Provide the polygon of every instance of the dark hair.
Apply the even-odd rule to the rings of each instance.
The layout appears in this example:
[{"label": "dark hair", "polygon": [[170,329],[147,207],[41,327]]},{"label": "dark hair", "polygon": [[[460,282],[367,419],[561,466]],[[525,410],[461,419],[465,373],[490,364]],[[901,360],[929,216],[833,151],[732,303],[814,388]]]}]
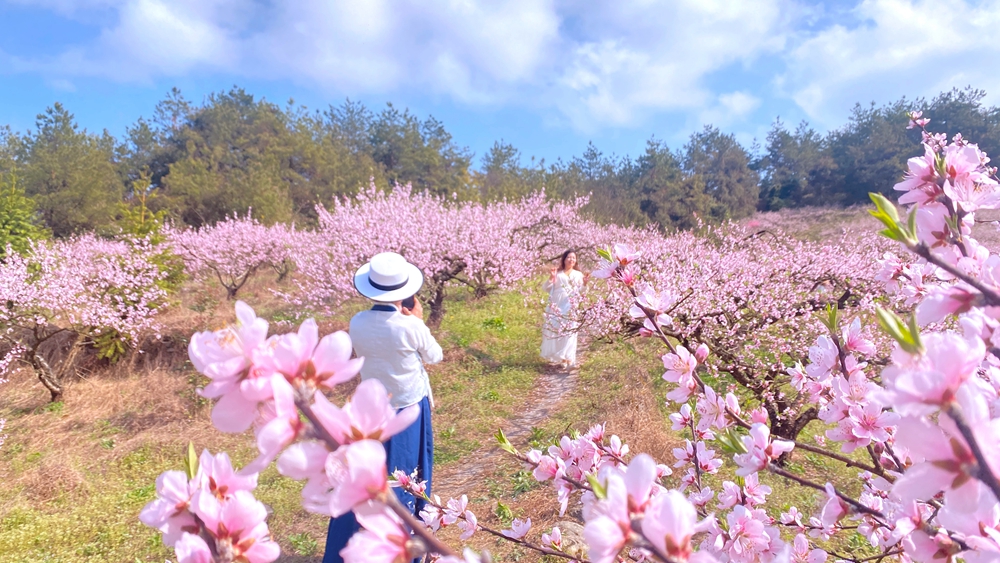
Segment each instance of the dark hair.
[{"label": "dark hair", "polygon": [[[575,254],[575,250],[571,249],[567,249],[561,256],[560,261],[560,266],[559,271],[566,271],[566,262],[568,255],[572,253]],[[574,265],[574,269],[576,269],[575,267]]]}]

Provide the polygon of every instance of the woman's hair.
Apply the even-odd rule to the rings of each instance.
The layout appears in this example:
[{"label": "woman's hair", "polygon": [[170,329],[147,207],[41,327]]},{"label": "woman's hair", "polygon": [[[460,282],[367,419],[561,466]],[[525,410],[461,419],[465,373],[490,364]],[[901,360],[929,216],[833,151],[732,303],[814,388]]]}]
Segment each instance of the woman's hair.
[{"label": "woman's hair", "polygon": [[[566,271],[566,262],[567,258],[571,253],[575,254],[575,251],[572,249],[568,249],[561,255],[559,271]],[[575,264],[573,269],[576,269]]]}]

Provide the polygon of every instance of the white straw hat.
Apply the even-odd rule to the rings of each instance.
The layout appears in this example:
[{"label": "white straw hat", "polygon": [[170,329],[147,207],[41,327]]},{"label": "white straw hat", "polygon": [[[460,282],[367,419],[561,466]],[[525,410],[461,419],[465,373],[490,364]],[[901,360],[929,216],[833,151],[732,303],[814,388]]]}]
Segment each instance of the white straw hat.
[{"label": "white straw hat", "polygon": [[423,274],[417,267],[409,263],[400,254],[389,252],[374,255],[369,262],[361,267],[356,273],[354,279],[354,286],[360,294],[375,301],[391,303],[405,299],[416,294],[423,284]]}]

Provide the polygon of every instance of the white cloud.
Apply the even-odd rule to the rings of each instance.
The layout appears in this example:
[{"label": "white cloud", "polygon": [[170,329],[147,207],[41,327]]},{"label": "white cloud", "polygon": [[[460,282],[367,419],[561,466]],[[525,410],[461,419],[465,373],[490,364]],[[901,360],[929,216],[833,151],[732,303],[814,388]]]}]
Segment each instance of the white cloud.
[{"label": "white cloud", "polygon": [[800,12],[791,0],[627,0],[581,3],[562,0],[298,0],[294,2],[232,0],[15,0],[77,19],[110,11],[114,15],[93,41],[68,45],[60,55],[48,59],[15,53],[6,64],[16,71],[38,73],[55,82],[95,76],[125,82],[148,82],[157,78],[216,72],[253,77],[290,80],[329,92],[354,96],[412,91],[448,97],[460,103],[527,106],[583,130],[634,126],[663,111],[715,111],[735,119],[755,109],[759,94],[741,89],[719,97],[706,82],[711,75],[780,52],[786,44],[793,17]]},{"label": "white cloud", "polygon": [[[254,9],[250,0],[129,0],[116,4],[117,24],[102,30],[96,39],[89,44],[71,45],[56,57],[38,58],[12,55],[10,63],[15,71],[40,73],[52,80],[66,81],[76,77],[100,77],[119,81],[142,82],[163,76],[172,77],[203,69],[226,70],[238,66],[241,48],[236,34],[246,15]],[[48,0],[39,3],[61,13],[85,9],[62,0]],[[92,4],[105,9],[111,1],[99,2],[95,0]]]},{"label": "white cloud", "polygon": [[713,103],[714,96],[704,82],[705,76],[734,64],[748,64],[761,56],[778,51],[783,47],[793,6],[783,0],[767,0],[755,2],[728,2],[719,0],[635,1],[610,4],[576,14],[577,35],[571,39],[570,64],[558,70],[563,88],[553,89],[558,106],[579,129],[594,125],[632,125],[654,112],[669,110],[697,110]]},{"label": "white cloud", "polygon": [[289,78],[308,80],[329,89],[372,91],[414,88],[450,95],[461,101],[479,103],[498,99],[513,86],[531,82],[550,53],[558,34],[559,21],[550,1],[512,0],[505,2],[438,1],[433,3],[416,0],[362,2],[309,0],[301,2],[277,4],[273,9],[271,23],[248,39],[250,50],[258,60],[266,63],[260,69],[264,73],[287,72]]},{"label": "white cloud", "polygon": [[850,24],[833,25],[805,39],[787,54],[787,70],[775,83],[813,119],[828,127],[841,125],[849,108],[856,102],[886,102],[902,97],[932,96],[944,90],[971,85],[1000,94],[1000,75],[994,62],[1000,54],[1000,46],[995,39],[995,31],[1000,25],[1000,1],[969,2],[964,0],[866,0],[854,7]]}]

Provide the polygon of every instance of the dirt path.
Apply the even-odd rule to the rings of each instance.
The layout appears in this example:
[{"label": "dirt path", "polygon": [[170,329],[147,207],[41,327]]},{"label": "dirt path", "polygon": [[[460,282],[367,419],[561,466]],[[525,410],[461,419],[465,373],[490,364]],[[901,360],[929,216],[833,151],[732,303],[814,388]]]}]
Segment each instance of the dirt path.
[{"label": "dirt path", "polygon": [[[511,443],[523,452],[526,440],[533,428],[546,419],[574,389],[578,379],[579,367],[574,367],[567,370],[557,366],[549,366],[540,375],[537,381],[537,394],[529,409],[507,424],[503,429]],[[471,493],[487,470],[495,467],[497,462],[506,455],[492,440],[466,458],[475,462],[454,463],[435,472],[433,480],[433,493],[445,499]],[[579,349],[583,351],[584,346],[582,341]]]}]

